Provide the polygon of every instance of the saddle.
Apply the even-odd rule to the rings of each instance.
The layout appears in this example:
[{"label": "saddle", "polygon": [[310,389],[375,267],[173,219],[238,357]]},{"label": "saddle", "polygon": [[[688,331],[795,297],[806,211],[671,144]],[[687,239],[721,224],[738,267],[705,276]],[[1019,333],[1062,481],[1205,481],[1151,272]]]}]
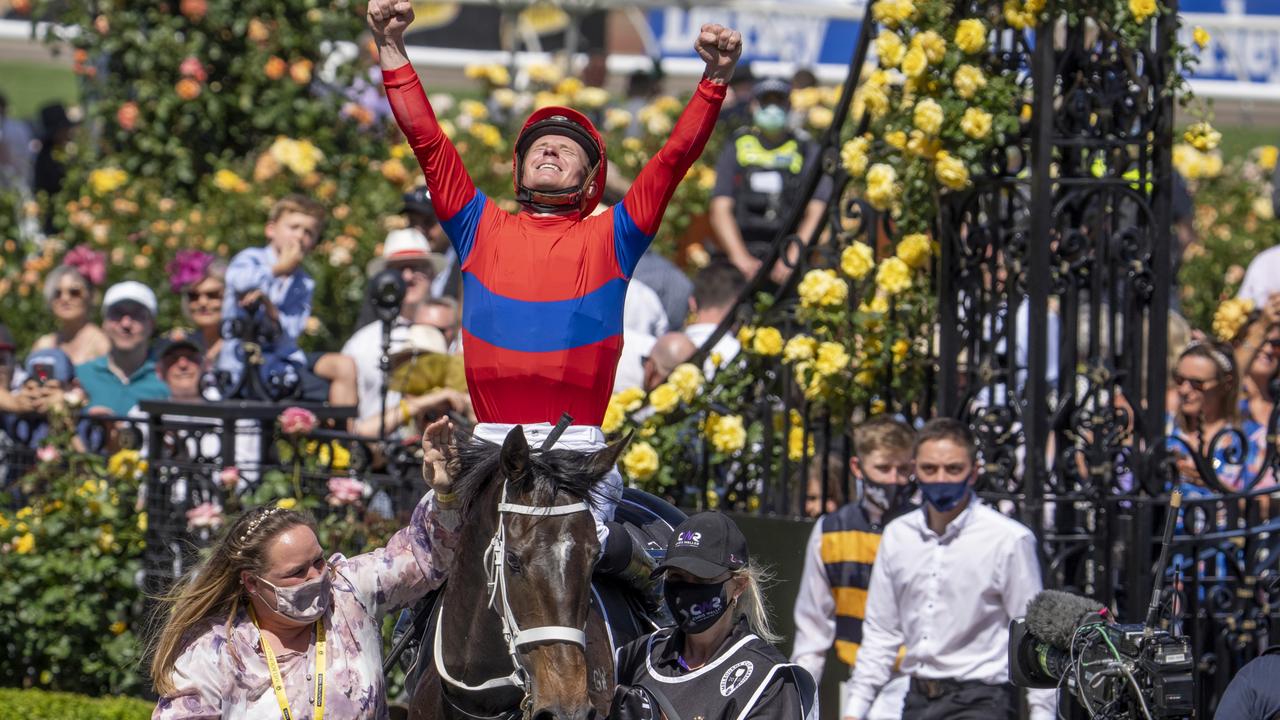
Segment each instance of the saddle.
[{"label": "saddle", "polygon": [[[635,542],[659,563],[664,559],[667,546],[675,527],[687,517],[683,512],[660,498],[635,488],[626,488],[615,512],[615,522],[623,526]],[[434,662],[432,641],[437,614],[434,610],[442,589],[438,589],[428,595],[410,610],[403,613],[393,634],[393,649],[384,663],[384,671],[389,673],[397,662],[406,671],[405,688],[415,688],[422,671]],[[634,591],[614,579],[597,574],[592,579],[592,606],[605,620],[612,648],[616,650],[631,641],[657,629],[660,625],[643,611],[643,604]]]}]

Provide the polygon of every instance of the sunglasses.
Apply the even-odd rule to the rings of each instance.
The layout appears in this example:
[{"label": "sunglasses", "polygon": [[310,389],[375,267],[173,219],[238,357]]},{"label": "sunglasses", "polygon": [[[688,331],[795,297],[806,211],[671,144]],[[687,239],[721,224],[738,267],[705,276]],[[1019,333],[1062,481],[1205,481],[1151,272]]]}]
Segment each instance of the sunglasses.
[{"label": "sunglasses", "polygon": [[85,289],[81,287],[72,287],[70,288],[57,288],[54,292],[54,298],[59,299],[65,297],[72,299],[82,299],[85,295]]},{"label": "sunglasses", "polygon": [[186,297],[188,301],[193,303],[203,299],[210,301],[219,301],[223,299],[223,291],[211,291],[203,292],[194,290],[186,292]]},{"label": "sunglasses", "polygon": [[1204,379],[1185,377],[1174,371],[1171,377],[1174,387],[1181,387],[1184,383],[1189,385],[1195,391],[1202,392],[1216,388],[1220,382],[1215,379]]},{"label": "sunglasses", "polygon": [[117,322],[127,317],[137,322],[144,322],[150,319],[150,313],[145,307],[122,307],[114,306],[107,310],[105,314],[107,320]]}]

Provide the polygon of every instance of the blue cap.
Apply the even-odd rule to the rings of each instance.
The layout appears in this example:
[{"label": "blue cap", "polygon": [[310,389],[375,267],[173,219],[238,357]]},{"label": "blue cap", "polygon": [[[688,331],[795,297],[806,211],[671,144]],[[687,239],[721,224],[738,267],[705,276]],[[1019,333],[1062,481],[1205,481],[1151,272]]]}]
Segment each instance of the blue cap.
[{"label": "blue cap", "polygon": [[75,378],[74,366],[67,354],[60,349],[50,348],[32,352],[28,357],[25,364],[25,368],[30,377],[40,380],[57,380],[65,385]]}]

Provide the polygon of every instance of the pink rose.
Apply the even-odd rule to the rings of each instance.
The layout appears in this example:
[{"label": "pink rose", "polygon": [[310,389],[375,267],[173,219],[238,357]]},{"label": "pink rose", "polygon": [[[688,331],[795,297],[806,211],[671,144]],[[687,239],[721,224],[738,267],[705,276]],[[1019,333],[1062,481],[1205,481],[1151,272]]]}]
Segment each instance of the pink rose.
[{"label": "pink rose", "polygon": [[118,124],[126,131],[130,131],[135,130],[140,113],[138,105],[133,102],[126,102],[118,108],[116,116]]},{"label": "pink rose", "polygon": [[314,430],[317,424],[317,418],[311,411],[298,407],[288,407],[279,415],[279,422],[282,432],[288,435],[296,435],[307,434]]},{"label": "pink rose", "polygon": [[61,457],[60,452],[56,447],[49,445],[43,445],[37,449],[35,455],[38,461],[42,463],[50,463],[57,462]]},{"label": "pink rose", "polygon": [[199,83],[204,83],[207,79],[207,74],[201,62],[195,56],[189,56],[180,63],[179,70],[181,75],[192,79]]},{"label": "pink rose", "polygon": [[223,523],[221,508],[210,502],[205,502],[187,511],[186,514],[188,529],[203,528],[217,528]]},{"label": "pink rose", "polygon": [[328,503],[334,506],[351,504],[360,501],[369,490],[368,486],[358,479],[346,477],[332,477],[327,484],[329,494],[327,498]]},{"label": "pink rose", "polygon": [[235,488],[240,478],[240,472],[236,466],[224,468],[219,475],[219,480],[223,488],[227,490],[231,490]]},{"label": "pink rose", "polygon": [[106,269],[106,258],[105,254],[94,250],[84,245],[78,245],[67,252],[63,259],[62,264],[76,269],[84,279],[94,286],[100,287],[105,281]]},{"label": "pink rose", "polygon": [[215,259],[213,255],[199,250],[189,249],[178,250],[173,259],[165,264],[165,269],[169,276],[170,286],[173,292],[178,293],[185,287],[199,282],[204,279],[209,267]]}]

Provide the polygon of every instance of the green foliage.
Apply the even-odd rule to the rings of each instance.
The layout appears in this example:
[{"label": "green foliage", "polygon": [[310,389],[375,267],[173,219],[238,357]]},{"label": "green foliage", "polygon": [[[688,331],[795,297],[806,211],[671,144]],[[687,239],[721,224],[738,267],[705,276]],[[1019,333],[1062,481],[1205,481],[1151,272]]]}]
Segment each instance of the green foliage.
[{"label": "green foliage", "polygon": [[121,697],[89,697],[67,693],[42,691],[37,689],[18,690],[0,688],[0,720],[145,720],[151,717],[154,704],[140,699]]}]

